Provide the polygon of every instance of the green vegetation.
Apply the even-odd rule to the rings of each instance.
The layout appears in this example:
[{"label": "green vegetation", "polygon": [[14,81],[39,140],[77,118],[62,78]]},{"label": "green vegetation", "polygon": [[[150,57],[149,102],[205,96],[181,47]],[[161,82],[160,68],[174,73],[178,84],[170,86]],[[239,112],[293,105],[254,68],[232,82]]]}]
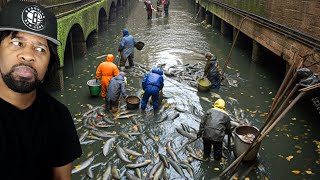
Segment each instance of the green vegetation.
[{"label": "green vegetation", "polygon": [[88,36],[91,32],[95,30],[98,31],[98,24],[99,12],[101,8],[104,8],[107,12],[108,8],[105,6],[107,5],[106,0],[105,0],[93,4],[78,11],[58,19],[58,38],[62,44],[61,46],[58,46],[58,52],[60,60],[60,66],[62,67],[64,64],[64,53],[68,36],[69,33],[71,28],[75,25],[79,25],[80,26],[83,33],[84,39],[86,40]]}]

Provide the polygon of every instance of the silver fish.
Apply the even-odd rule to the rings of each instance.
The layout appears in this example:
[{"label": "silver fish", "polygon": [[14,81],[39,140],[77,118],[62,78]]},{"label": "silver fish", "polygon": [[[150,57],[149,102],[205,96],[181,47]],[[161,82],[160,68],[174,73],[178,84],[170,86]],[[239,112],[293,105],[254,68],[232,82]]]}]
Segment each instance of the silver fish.
[{"label": "silver fish", "polygon": [[116,152],[120,159],[123,161],[127,163],[132,163],[132,161],[128,159],[125,155],[125,151],[118,145],[116,145]]},{"label": "silver fish", "polygon": [[81,135],[79,139],[80,142],[84,140],[87,136],[89,133],[89,131],[87,131]]},{"label": "silver fish", "polygon": [[108,163],[107,167],[103,174],[102,179],[103,180],[111,180],[112,176],[111,171],[111,165],[112,164]]},{"label": "silver fish", "polygon": [[159,157],[162,162],[166,168],[169,168],[169,164],[167,158],[168,160],[168,157],[160,153],[159,152]]},{"label": "silver fish", "polygon": [[121,179],[120,176],[119,170],[116,165],[112,165],[111,168],[111,173],[113,178],[117,180],[120,180]]},{"label": "silver fish", "polygon": [[112,145],[116,138],[114,137],[109,139],[108,139],[104,145],[103,148],[103,155],[106,156],[110,153],[112,146]]},{"label": "silver fish", "polygon": [[93,156],[91,157],[79,165],[76,166],[76,168],[72,169],[72,174],[77,173],[86,168],[92,163],[95,157],[96,156]]},{"label": "silver fish", "polygon": [[148,159],[146,160],[145,161],[141,163],[129,164],[125,165],[126,168],[135,169],[133,168],[138,168],[146,166],[152,162],[152,161]]},{"label": "silver fish", "polygon": [[182,176],[182,177],[186,177],[185,176],[181,167],[177,162],[172,160],[173,159],[168,158],[168,161],[172,167],[176,170],[176,172]]},{"label": "silver fish", "polygon": [[180,128],[176,128],[177,132],[182,135],[190,139],[192,139],[192,140],[197,138],[196,135],[196,134],[189,133]]},{"label": "silver fish", "polygon": [[125,174],[128,180],[143,180],[139,178],[132,174],[131,174],[127,171],[126,170]]},{"label": "silver fish", "polygon": [[100,163],[102,162],[98,163],[97,163],[93,165],[88,168],[87,169],[86,173],[89,178],[92,179],[94,178],[94,175],[92,169],[99,166],[104,165],[104,163]]},{"label": "silver fish", "polygon": [[154,177],[154,175],[161,165],[163,163],[160,161],[156,163],[151,169],[148,176],[150,178],[148,179],[153,179]]},{"label": "silver fish", "polygon": [[130,154],[136,156],[141,156],[144,155],[133,150],[129,149],[125,147],[123,147],[123,150],[128,154]]},{"label": "silver fish", "polygon": [[163,173],[164,168],[164,164],[162,163],[161,162],[160,166],[154,174],[153,180],[157,180],[161,179],[161,177]]}]

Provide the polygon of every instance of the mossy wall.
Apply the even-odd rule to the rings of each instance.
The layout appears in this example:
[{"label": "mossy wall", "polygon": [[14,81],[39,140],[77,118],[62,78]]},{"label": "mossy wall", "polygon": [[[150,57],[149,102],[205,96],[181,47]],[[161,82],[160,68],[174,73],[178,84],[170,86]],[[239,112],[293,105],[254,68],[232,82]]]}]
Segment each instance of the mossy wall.
[{"label": "mossy wall", "polygon": [[78,24],[81,26],[83,34],[84,34],[84,39],[86,40],[89,34],[93,31],[98,31],[99,12],[101,8],[104,8],[107,13],[107,0],[103,0],[101,1],[96,3],[92,5],[82,9],[81,10],[71,14],[58,19],[58,38],[62,45],[58,47],[58,52],[60,60],[60,66],[63,66],[64,62],[64,53],[66,45],[67,39],[69,33],[71,28],[76,24]]}]

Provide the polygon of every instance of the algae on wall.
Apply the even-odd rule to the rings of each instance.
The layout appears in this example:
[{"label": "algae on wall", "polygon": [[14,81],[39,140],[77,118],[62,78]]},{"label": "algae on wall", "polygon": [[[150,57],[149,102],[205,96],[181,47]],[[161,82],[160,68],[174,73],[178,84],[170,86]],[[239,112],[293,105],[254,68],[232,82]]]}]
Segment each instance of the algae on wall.
[{"label": "algae on wall", "polygon": [[82,37],[86,40],[89,34],[93,31],[98,31],[99,12],[101,8],[107,9],[106,8],[106,0],[105,0],[82,9],[76,12],[58,19],[58,38],[62,44],[58,48],[58,53],[60,60],[60,66],[62,67],[64,64],[64,53],[68,36],[69,33],[71,29],[74,25],[79,24],[83,33],[84,37]]}]

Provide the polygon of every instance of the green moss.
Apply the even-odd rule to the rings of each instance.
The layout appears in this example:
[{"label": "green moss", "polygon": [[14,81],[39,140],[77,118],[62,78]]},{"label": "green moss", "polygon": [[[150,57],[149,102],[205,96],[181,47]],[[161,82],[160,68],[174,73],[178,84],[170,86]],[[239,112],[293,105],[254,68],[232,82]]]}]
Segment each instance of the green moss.
[{"label": "green moss", "polygon": [[108,10],[107,5],[107,0],[104,0],[82,9],[81,10],[71,14],[58,19],[58,38],[62,44],[61,46],[58,46],[58,53],[60,60],[60,66],[62,67],[64,64],[64,53],[66,45],[68,35],[70,31],[70,30],[74,25],[78,24],[80,25],[83,32],[84,38],[85,39],[87,39],[88,35],[94,30],[98,31],[98,24],[99,12],[101,8],[103,8],[107,11]]}]

